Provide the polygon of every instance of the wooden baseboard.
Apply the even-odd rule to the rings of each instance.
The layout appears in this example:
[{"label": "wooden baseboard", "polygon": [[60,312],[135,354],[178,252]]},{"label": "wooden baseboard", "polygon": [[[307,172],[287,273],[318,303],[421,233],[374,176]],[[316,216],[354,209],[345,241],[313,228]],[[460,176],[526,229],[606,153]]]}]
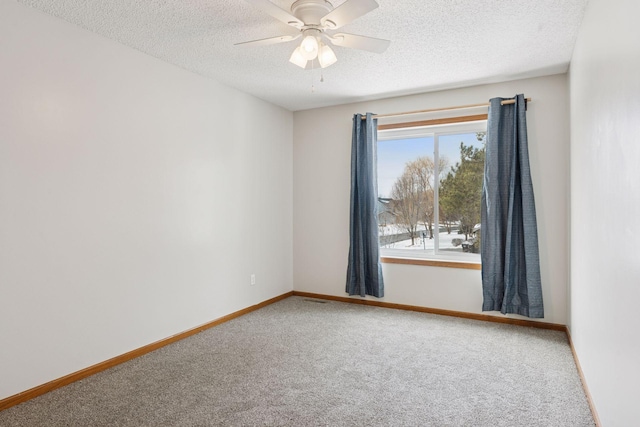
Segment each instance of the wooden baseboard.
[{"label": "wooden baseboard", "polygon": [[569,328],[565,326],[565,330],[567,337],[573,356],[580,379],[591,411],[592,415],[597,427],[601,427],[602,426],[591,395],[588,388],[575,348],[572,340]]},{"label": "wooden baseboard", "polygon": [[279,301],[287,298],[293,295],[293,290],[281,295],[262,302],[219,318],[205,324],[177,334],[123,354],[73,373],[38,386],[4,399],[0,400],[0,411],[19,404],[36,397],[115,366],[153,351],[170,344],[196,334],[210,328]]},{"label": "wooden baseboard", "polygon": [[457,311],[409,305],[370,300],[357,297],[343,297],[297,291],[293,291],[293,295],[297,296],[359,304],[387,308],[427,313],[441,315],[498,323],[522,326],[566,332],[566,326],[559,324],[504,317],[500,317],[483,314],[470,313]]}]

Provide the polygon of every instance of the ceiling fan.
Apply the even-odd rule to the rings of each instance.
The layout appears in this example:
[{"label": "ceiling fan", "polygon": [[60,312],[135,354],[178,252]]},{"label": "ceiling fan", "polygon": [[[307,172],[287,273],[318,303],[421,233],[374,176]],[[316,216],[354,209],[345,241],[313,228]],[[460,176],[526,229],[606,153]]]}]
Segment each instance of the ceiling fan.
[{"label": "ceiling fan", "polygon": [[291,13],[277,6],[268,0],[244,0],[280,21],[298,30],[298,34],[286,35],[239,43],[235,45],[245,45],[260,46],[288,42],[295,40],[302,37],[302,42],[293,52],[289,61],[302,68],[309,69],[319,66],[325,68],[337,62],[337,57],[329,45],[358,49],[378,53],[385,52],[391,41],[381,39],[345,33],[337,33],[333,31],[372,11],[379,6],[375,0],[347,0],[336,8],[327,0],[296,0],[291,6]]}]

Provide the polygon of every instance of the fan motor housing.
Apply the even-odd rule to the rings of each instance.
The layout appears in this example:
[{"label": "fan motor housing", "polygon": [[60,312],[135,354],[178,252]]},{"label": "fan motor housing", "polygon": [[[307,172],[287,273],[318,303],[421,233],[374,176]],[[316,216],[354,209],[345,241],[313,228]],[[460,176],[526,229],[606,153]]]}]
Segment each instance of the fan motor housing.
[{"label": "fan motor housing", "polygon": [[294,16],[304,22],[305,26],[321,26],[320,20],[331,11],[333,10],[333,5],[329,2],[325,0],[296,0],[291,7],[291,11]]}]

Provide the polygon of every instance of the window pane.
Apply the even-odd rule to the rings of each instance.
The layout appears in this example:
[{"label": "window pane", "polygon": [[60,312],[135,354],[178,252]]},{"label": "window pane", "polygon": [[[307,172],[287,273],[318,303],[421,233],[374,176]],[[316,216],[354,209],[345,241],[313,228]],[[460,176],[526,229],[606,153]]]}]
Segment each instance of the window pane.
[{"label": "window pane", "polygon": [[444,168],[440,174],[439,197],[439,218],[440,222],[439,249],[440,253],[464,252],[474,254],[479,258],[481,233],[480,228],[480,210],[483,180],[485,149],[485,132],[451,135],[442,135],[438,137],[439,149],[439,163]]},{"label": "window pane", "polygon": [[484,141],[486,133],[481,124],[468,126],[441,126],[427,130],[417,130],[414,135],[407,131],[400,132],[396,130],[379,133],[378,148],[378,210],[380,245],[384,256],[450,257],[480,262],[480,208],[484,168]]},{"label": "window pane", "polygon": [[410,139],[378,141],[378,201],[380,246],[384,248],[405,249],[416,251],[434,251],[434,241],[429,230],[434,230],[434,191],[435,185],[433,152],[434,154],[434,137],[423,137]]}]

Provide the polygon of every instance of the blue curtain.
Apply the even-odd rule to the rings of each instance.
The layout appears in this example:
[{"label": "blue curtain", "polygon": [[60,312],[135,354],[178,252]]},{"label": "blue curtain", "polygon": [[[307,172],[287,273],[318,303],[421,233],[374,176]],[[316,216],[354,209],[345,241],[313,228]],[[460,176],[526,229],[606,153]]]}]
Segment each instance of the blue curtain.
[{"label": "blue curtain", "polygon": [[346,288],[346,292],[350,295],[384,297],[384,285],[379,254],[377,203],[377,178],[376,174],[377,162],[377,119],[373,118],[371,113],[367,113],[364,121],[361,114],[354,115],[353,122],[351,162],[350,234],[350,244]]},{"label": "blue curtain", "polygon": [[514,104],[500,105],[504,98],[491,98],[488,116],[485,169],[482,200],[481,223],[481,246],[483,297],[483,311],[499,311],[503,313],[514,313],[534,318],[543,318],[544,314],[540,274],[536,216],[534,196],[530,173],[526,120],[526,102],[523,95],[516,95]]}]

